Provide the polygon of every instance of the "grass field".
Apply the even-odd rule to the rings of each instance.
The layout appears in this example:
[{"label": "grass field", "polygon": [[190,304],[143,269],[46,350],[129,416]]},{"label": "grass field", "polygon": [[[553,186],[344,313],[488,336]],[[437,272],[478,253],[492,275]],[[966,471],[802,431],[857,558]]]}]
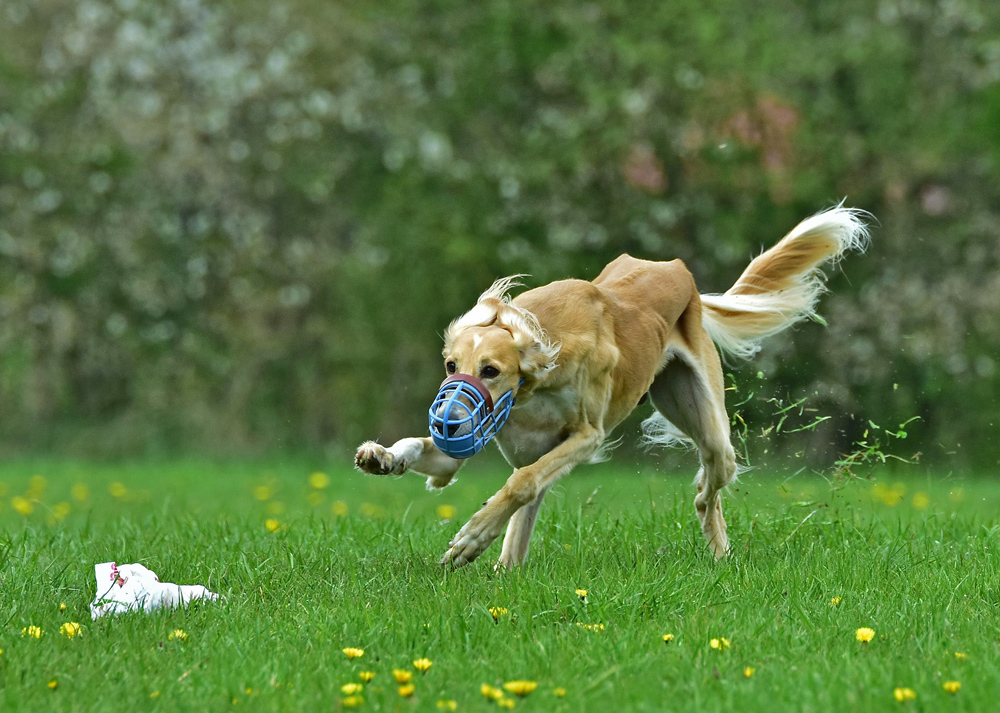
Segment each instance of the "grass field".
[{"label": "grass field", "polygon": [[[538,682],[537,690],[522,699],[508,692],[502,700],[529,711],[993,710],[1000,690],[1000,481],[907,471],[832,485],[816,475],[777,476],[760,469],[744,476],[725,500],[734,555],[720,564],[710,558],[692,508],[691,462],[681,471],[656,473],[656,459],[580,468],[545,501],[528,564],[516,573],[494,574],[498,545],[472,566],[450,573],[436,564],[451,535],[506,478],[504,467],[487,460],[440,494],[427,493],[420,478],[386,479],[362,476],[333,463],[295,462],[260,464],[189,462],[112,466],[65,462],[9,462],[0,469],[0,710],[206,710],[322,711],[357,703],[356,711],[490,710],[500,706],[481,695],[480,687],[520,679]],[[93,564],[109,560],[145,563],[166,581],[206,584],[226,599],[184,610],[90,622],[87,606],[94,595]],[[354,700],[340,690],[364,670],[376,673]],[[401,697],[392,669],[414,672],[412,697]],[[80,622],[83,633],[68,639],[58,631],[64,622]],[[875,630],[869,644],[855,640],[859,626]],[[418,657],[433,662],[426,674],[413,671]],[[896,689],[910,689],[916,698],[897,702]],[[21,634],[29,625],[42,628],[41,639]],[[363,648],[364,656],[351,660],[341,650]],[[955,694],[943,689],[949,680],[962,684]]]}]

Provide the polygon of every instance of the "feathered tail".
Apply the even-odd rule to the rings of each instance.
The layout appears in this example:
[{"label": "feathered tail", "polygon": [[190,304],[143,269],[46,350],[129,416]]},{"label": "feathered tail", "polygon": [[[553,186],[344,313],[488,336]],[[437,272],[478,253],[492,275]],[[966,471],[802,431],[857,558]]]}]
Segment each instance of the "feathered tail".
[{"label": "feathered tail", "polygon": [[842,205],[805,219],[773,247],[754,259],[733,286],[726,293],[701,295],[703,310],[703,326],[717,346],[725,353],[740,358],[748,358],[760,350],[760,341],[808,317],[816,318],[815,305],[825,288],[822,266],[829,262],[836,262],[849,250],[865,251],[869,240],[867,228],[862,219],[867,213],[858,209],[843,208]]}]

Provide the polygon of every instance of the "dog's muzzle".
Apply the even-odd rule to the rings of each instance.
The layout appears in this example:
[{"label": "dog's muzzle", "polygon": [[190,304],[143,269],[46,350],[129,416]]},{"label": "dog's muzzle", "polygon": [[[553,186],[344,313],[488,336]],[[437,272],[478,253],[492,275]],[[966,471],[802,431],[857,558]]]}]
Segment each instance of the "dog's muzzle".
[{"label": "dog's muzzle", "polygon": [[438,449],[455,459],[466,459],[480,452],[504,425],[516,400],[514,390],[508,391],[494,404],[490,393],[484,384],[474,377],[466,374],[453,374],[443,381],[429,411],[429,426],[432,439]]}]

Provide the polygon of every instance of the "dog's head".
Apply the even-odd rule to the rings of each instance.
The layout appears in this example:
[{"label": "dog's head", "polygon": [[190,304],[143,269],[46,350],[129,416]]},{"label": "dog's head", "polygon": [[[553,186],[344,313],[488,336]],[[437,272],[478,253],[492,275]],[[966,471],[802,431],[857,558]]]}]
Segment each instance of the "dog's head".
[{"label": "dog's head", "polygon": [[488,389],[495,404],[503,395],[517,387],[522,376],[520,353],[510,332],[495,326],[467,328],[458,333],[453,339],[446,342],[444,353],[445,372],[449,375],[463,374],[475,377]]},{"label": "dog's head", "polygon": [[534,315],[510,303],[505,294],[514,278],[507,278],[496,283],[480,297],[475,307],[450,325],[446,331],[444,354],[446,377],[429,411],[429,428],[435,445],[453,458],[466,458],[476,454],[493,438],[506,422],[521,387],[527,379],[536,380],[555,367],[558,347],[547,341]]},{"label": "dog's head", "polygon": [[517,388],[522,379],[536,381],[555,368],[559,347],[548,340],[533,314],[511,303],[506,293],[516,282],[517,276],[496,281],[492,287],[481,295],[474,308],[451,323],[445,333],[444,362],[446,374],[465,374],[473,376],[487,387],[495,403],[504,395]]}]

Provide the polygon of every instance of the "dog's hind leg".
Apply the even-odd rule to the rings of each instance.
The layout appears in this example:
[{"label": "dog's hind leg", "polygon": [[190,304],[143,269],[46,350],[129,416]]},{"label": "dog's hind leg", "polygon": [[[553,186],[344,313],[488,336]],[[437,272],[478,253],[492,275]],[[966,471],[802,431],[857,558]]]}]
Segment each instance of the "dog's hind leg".
[{"label": "dog's hind leg", "polygon": [[697,490],[695,505],[704,535],[716,557],[721,558],[728,553],[729,547],[721,503],[721,492],[736,475],[735,453],[730,442],[730,428],[724,400],[724,381],[719,357],[712,343],[697,324],[688,334],[693,347],[674,343],[670,359],[650,388],[651,399],[657,411],[693,441],[699,450],[701,466],[695,482]]},{"label": "dog's hind leg", "polygon": [[543,488],[534,500],[517,511],[512,517],[508,524],[497,569],[503,568],[511,569],[523,563],[527,557],[530,541],[539,510],[548,488]]}]

